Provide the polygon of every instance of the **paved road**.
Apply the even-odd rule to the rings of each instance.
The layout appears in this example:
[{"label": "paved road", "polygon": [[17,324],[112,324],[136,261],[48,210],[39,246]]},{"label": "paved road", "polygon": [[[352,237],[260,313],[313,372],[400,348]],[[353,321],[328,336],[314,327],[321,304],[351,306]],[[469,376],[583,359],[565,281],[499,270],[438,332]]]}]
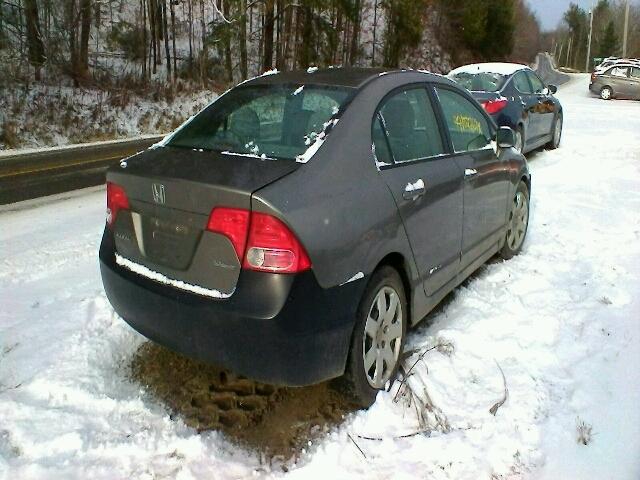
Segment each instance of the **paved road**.
[{"label": "paved road", "polygon": [[103,142],[52,149],[47,149],[0,156],[0,205],[105,183],[105,170],[123,158],[145,149],[163,137],[147,137],[131,140]]}]

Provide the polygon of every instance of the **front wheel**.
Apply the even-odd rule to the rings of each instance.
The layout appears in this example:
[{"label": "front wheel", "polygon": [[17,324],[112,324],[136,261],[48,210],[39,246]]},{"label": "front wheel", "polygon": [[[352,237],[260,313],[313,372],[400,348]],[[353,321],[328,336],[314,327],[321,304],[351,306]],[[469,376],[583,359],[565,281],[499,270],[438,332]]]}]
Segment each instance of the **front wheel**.
[{"label": "front wheel", "polygon": [[547,148],[552,149],[557,149],[559,146],[561,141],[563,124],[563,117],[562,112],[559,112],[554,122],[552,130],[552,137],[551,141],[547,144]]},{"label": "front wheel", "polygon": [[525,139],[523,129],[521,126],[518,126],[515,132],[515,143],[514,147],[517,152],[522,154],[524,151]]},{"label": "front wheel", "polygon": [[529,192],[527,186],[524,182],[520,182],[512,201],[507,228],[505,243],[499,254],[505,259],[509,259],[518,254],[521,250],[528,230],[529,214]]},{"label": "front wheel", "polygon": [[397,372],[405,340],[408,319],[406,298],[402,281],[397,271],[390,266],[383,266],[373,274],[358,309],[356,322],[353,333],[347,367],[345,374],[339,381],[340,385],[353,400],[365,408],[373,404],[378,391],[384,389],[388,382],[394,378]]}]

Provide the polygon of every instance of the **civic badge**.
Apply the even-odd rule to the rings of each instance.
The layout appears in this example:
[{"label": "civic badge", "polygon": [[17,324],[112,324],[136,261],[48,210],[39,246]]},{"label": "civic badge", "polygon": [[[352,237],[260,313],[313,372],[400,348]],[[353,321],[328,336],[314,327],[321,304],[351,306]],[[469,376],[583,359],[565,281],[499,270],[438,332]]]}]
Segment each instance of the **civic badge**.
[{"label": "civic badge", "polygon": [[155,203],[160,204],[165,204],[166,199],[165,196],[165,187],[163,184],[157,183],[152,183],[152,187],[153,199]]}]

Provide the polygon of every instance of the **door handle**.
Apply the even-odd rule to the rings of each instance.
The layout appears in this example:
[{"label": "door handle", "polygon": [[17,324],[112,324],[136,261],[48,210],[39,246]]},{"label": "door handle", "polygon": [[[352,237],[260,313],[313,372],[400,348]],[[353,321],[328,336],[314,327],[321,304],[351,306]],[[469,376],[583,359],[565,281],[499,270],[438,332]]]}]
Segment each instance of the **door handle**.
[{"label": "door handle", "polygon": [[465,178],[472,177],[476,175],[478,173],[476,169],[471,168],[467,168],[464,172]]},{"label": "door handle", "polygon": [[420,178],[413,182],[408,182],[404,189],[403,194],[403,198],[406,200],[414,200],[419,197],[425,194],[426,190],[424,181]]}]

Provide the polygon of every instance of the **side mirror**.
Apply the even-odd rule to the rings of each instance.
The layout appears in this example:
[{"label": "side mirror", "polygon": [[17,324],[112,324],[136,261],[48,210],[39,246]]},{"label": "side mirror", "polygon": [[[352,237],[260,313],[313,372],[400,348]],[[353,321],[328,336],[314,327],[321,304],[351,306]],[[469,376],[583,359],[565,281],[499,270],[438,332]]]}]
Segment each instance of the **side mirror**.
[{"label": "side mirror", "polygon": [[555,94],[557,92],[558,88],[557,86],[551,84],[547,86],[548,91],[552,94]]},{"label": "side mirror", "polygon": [[509,148],[514,147],[516,143],[515,132],[509,127],[502,126],[498,129],[497,134],[497,143],[500,148]]}]

